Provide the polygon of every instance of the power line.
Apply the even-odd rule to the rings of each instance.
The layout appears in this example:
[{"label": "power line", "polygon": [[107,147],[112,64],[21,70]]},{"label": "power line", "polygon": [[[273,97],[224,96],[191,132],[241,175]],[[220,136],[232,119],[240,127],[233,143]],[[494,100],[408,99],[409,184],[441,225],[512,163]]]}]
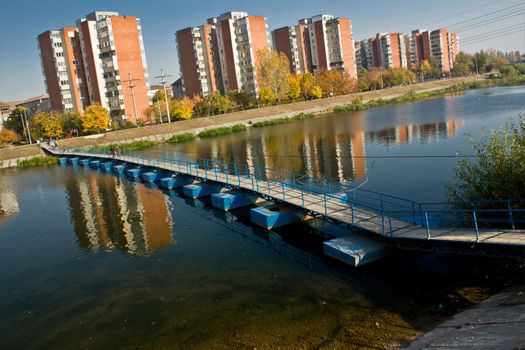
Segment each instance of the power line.
[{"label": "power line", "polygon": [[442,18],[429,23],[424,26],[429,26],[433,24],[437,23],[453,18],[455,18],[464,14],[470,13],[479,9],[481,9],[497,3],[502,1],[504,0],[495,0],[497,1],[492,1],[483,5],[466,10],[458,13],[454,15]]},{"label": "power line", "polygon": [[521,23],[518,23],[513,25],[494,30],[487,32],[474,35],[466,38],[462,38],[461,41],[462,44],[466,42],[479,39],[486,36],[491,35],[498,34],[499,32],[503,32],[517,28],[525,28],[525,24]]},{"label": "power line", "polygon": [[525,4],[525,2],[520,2],[520,3],[504,8],[497,10],[493,11],[490,13],[486,13],[486,14],[475,17],[465,20],[452,24],[448,25],[447,28],[453,27],[479,19],[489,16],[491,16],[497,13],[505,11]]},{"label": "power line", "polygon": [[525,14],[525,10],[520,12],[513,12],[515,13],[501,15],[496,17],[469,25],[455,30],[453,31],[459,32],[463,32],[467,31],[494,23]]},{"label": "power line", "polygon": [[465,44],[462,44],[462,46],[467,46],[475,44],[481,42],[507,36],[513,34],[522,32],[525,29],[518,29],[518,30],[506,32],[506,33],[501,34],[491,37],[479,38],[481,39],[471,41]]}]

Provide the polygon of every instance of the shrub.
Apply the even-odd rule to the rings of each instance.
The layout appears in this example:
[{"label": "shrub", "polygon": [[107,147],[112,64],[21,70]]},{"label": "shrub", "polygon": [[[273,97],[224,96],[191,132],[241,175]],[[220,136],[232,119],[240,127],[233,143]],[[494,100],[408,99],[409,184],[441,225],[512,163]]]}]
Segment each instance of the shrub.
[{"label": "shrub", "polygon": [[57,163],[57,158],[48,156],[38,156],[33,158],[25,160],[19,161],[17,163],[17,168],[23,169],[35,167],[45,166],[56,165]]},{"label": "shrub", "polygon": [[168,139],[166,142],[174,144],[179,143],[185,142],[196,139],[196,135],[192,133],[184,133],[182,134],[175,135]]},{"label": "shrub", "polygon": [[13,143],[19,140],[19,136],[14,131],[7,129],[3,129],[5,130],[0,131],[0,144],[3,145],[8,145]]},{"label": "shrub", "polygon": [[201,138],[206,138],[218,136],[246,130],[246,126],[242,124],[237,124],[231,127],[222,127],[206,130],[199,133],[198,136]]}]

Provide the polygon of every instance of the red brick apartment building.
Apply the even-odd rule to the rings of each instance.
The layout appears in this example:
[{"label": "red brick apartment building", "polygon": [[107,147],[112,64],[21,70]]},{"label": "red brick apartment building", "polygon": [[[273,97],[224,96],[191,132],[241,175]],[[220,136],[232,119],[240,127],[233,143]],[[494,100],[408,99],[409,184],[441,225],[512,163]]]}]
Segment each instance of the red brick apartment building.
[{"label": "red brick apartment building", "polygon": [[[115,120],[128,120],[135,123],[138,119],[146,119],[145,112],[149,105],[148,92],[149,88],[147,66],[141,30],[140,20],[133,16],[120,16],[115,12],[94,12],[76,22],[76,27],[44,32],[38,36],[39,48],[46,89],[49,94],[52,109],[59,111],[73,110],[83,112],[89,104],[98,103],[108,109]],[[128,80],[130,75],[133,80],[131,89]]]}]

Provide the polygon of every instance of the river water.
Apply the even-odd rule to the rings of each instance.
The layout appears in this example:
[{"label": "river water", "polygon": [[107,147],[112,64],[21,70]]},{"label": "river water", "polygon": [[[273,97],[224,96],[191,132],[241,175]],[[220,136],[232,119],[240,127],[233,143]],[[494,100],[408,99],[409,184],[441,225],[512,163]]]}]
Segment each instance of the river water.
[{"label": "river water", "polygon": [[[523,270],[505,261],[435,254],[398,253],[356,271],[323,257],[320,249],[329,226],[298,224],[267,233],[249,224],[247,209],[225,214],[212,208],[208,200],[186,200],[179,192],[167,191],[89,169],[56,166],[52,168],[4,171],[0,175],[0,341],[1,349],[262,349],[387,348],[402,344],[446,317],[498,290],[511,279],[523,279]],[[330,180],[355,183],[367,188],[422,201],[445,200],[443,184],[450,180],[456,158],[429,158],[412,156],[453,155],[460,149],[470,151],[465,133],[477,135],[482,126],[490,130],[518,115],[525,107],[524,87],[477,90],[453,97],[374,109],[364,112],[334,115],[179,145],[160,145],[146,153],[168,153],[193,159],[215,157],[241,162],[249,161]]]}]

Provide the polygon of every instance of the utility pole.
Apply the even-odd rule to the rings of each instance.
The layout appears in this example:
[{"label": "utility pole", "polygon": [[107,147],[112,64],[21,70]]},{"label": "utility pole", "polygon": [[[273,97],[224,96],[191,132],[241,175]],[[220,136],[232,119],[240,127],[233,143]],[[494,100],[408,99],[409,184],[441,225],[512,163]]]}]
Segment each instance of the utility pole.
[{"label": "utility pole", "polygon": [[30,131],[29,125],[26,112],[26,108],[23,109],[23,110],[25,121],[25,123],[27,127],[27,132],[29,140],[29,143],[32,144],[32,141]]},{"label": "utility pole", "polygon": [[170,113],[169,109],[168,98],[166,88],[166,77],[170,77],[172,75],[166,75],[163,70],[162,68],[161,71],[161,75],[154,77],[156,78],[160,78],[162,83],[165,95],[166,111],[167,111],[168,123],[171,123]]},{"label": "utility pole", "polygon": [[128,80],[123,81],[126,82],[130,85],[128,87],[131,91],[133,106],[134,110],[135,122],[137,123],[137,127],[139,127],[138,123],[138,118],[135,99],[134,92],[134,88],[137,86],[133,83],[141,79],[133,79],[131,73],[128,73]]},{"label": "utility pole", "polygon": [[157,101],[158,111],[159,109],[159,115],[160,123],[163,124],[163,120],[162,113],[160,105],[160,103],[161,102]]},{"label": "utility pole", "polygon": [[28,129],[28,125],[26,128],[26,122],[25,124],[24,117],[25,111],[24,107],[19,108],[24,112],[24,114],[20,114],[20,119],[22,123],[24,136],[26,140],[26,142],[29,142],[29,139],[27,131]]}]

